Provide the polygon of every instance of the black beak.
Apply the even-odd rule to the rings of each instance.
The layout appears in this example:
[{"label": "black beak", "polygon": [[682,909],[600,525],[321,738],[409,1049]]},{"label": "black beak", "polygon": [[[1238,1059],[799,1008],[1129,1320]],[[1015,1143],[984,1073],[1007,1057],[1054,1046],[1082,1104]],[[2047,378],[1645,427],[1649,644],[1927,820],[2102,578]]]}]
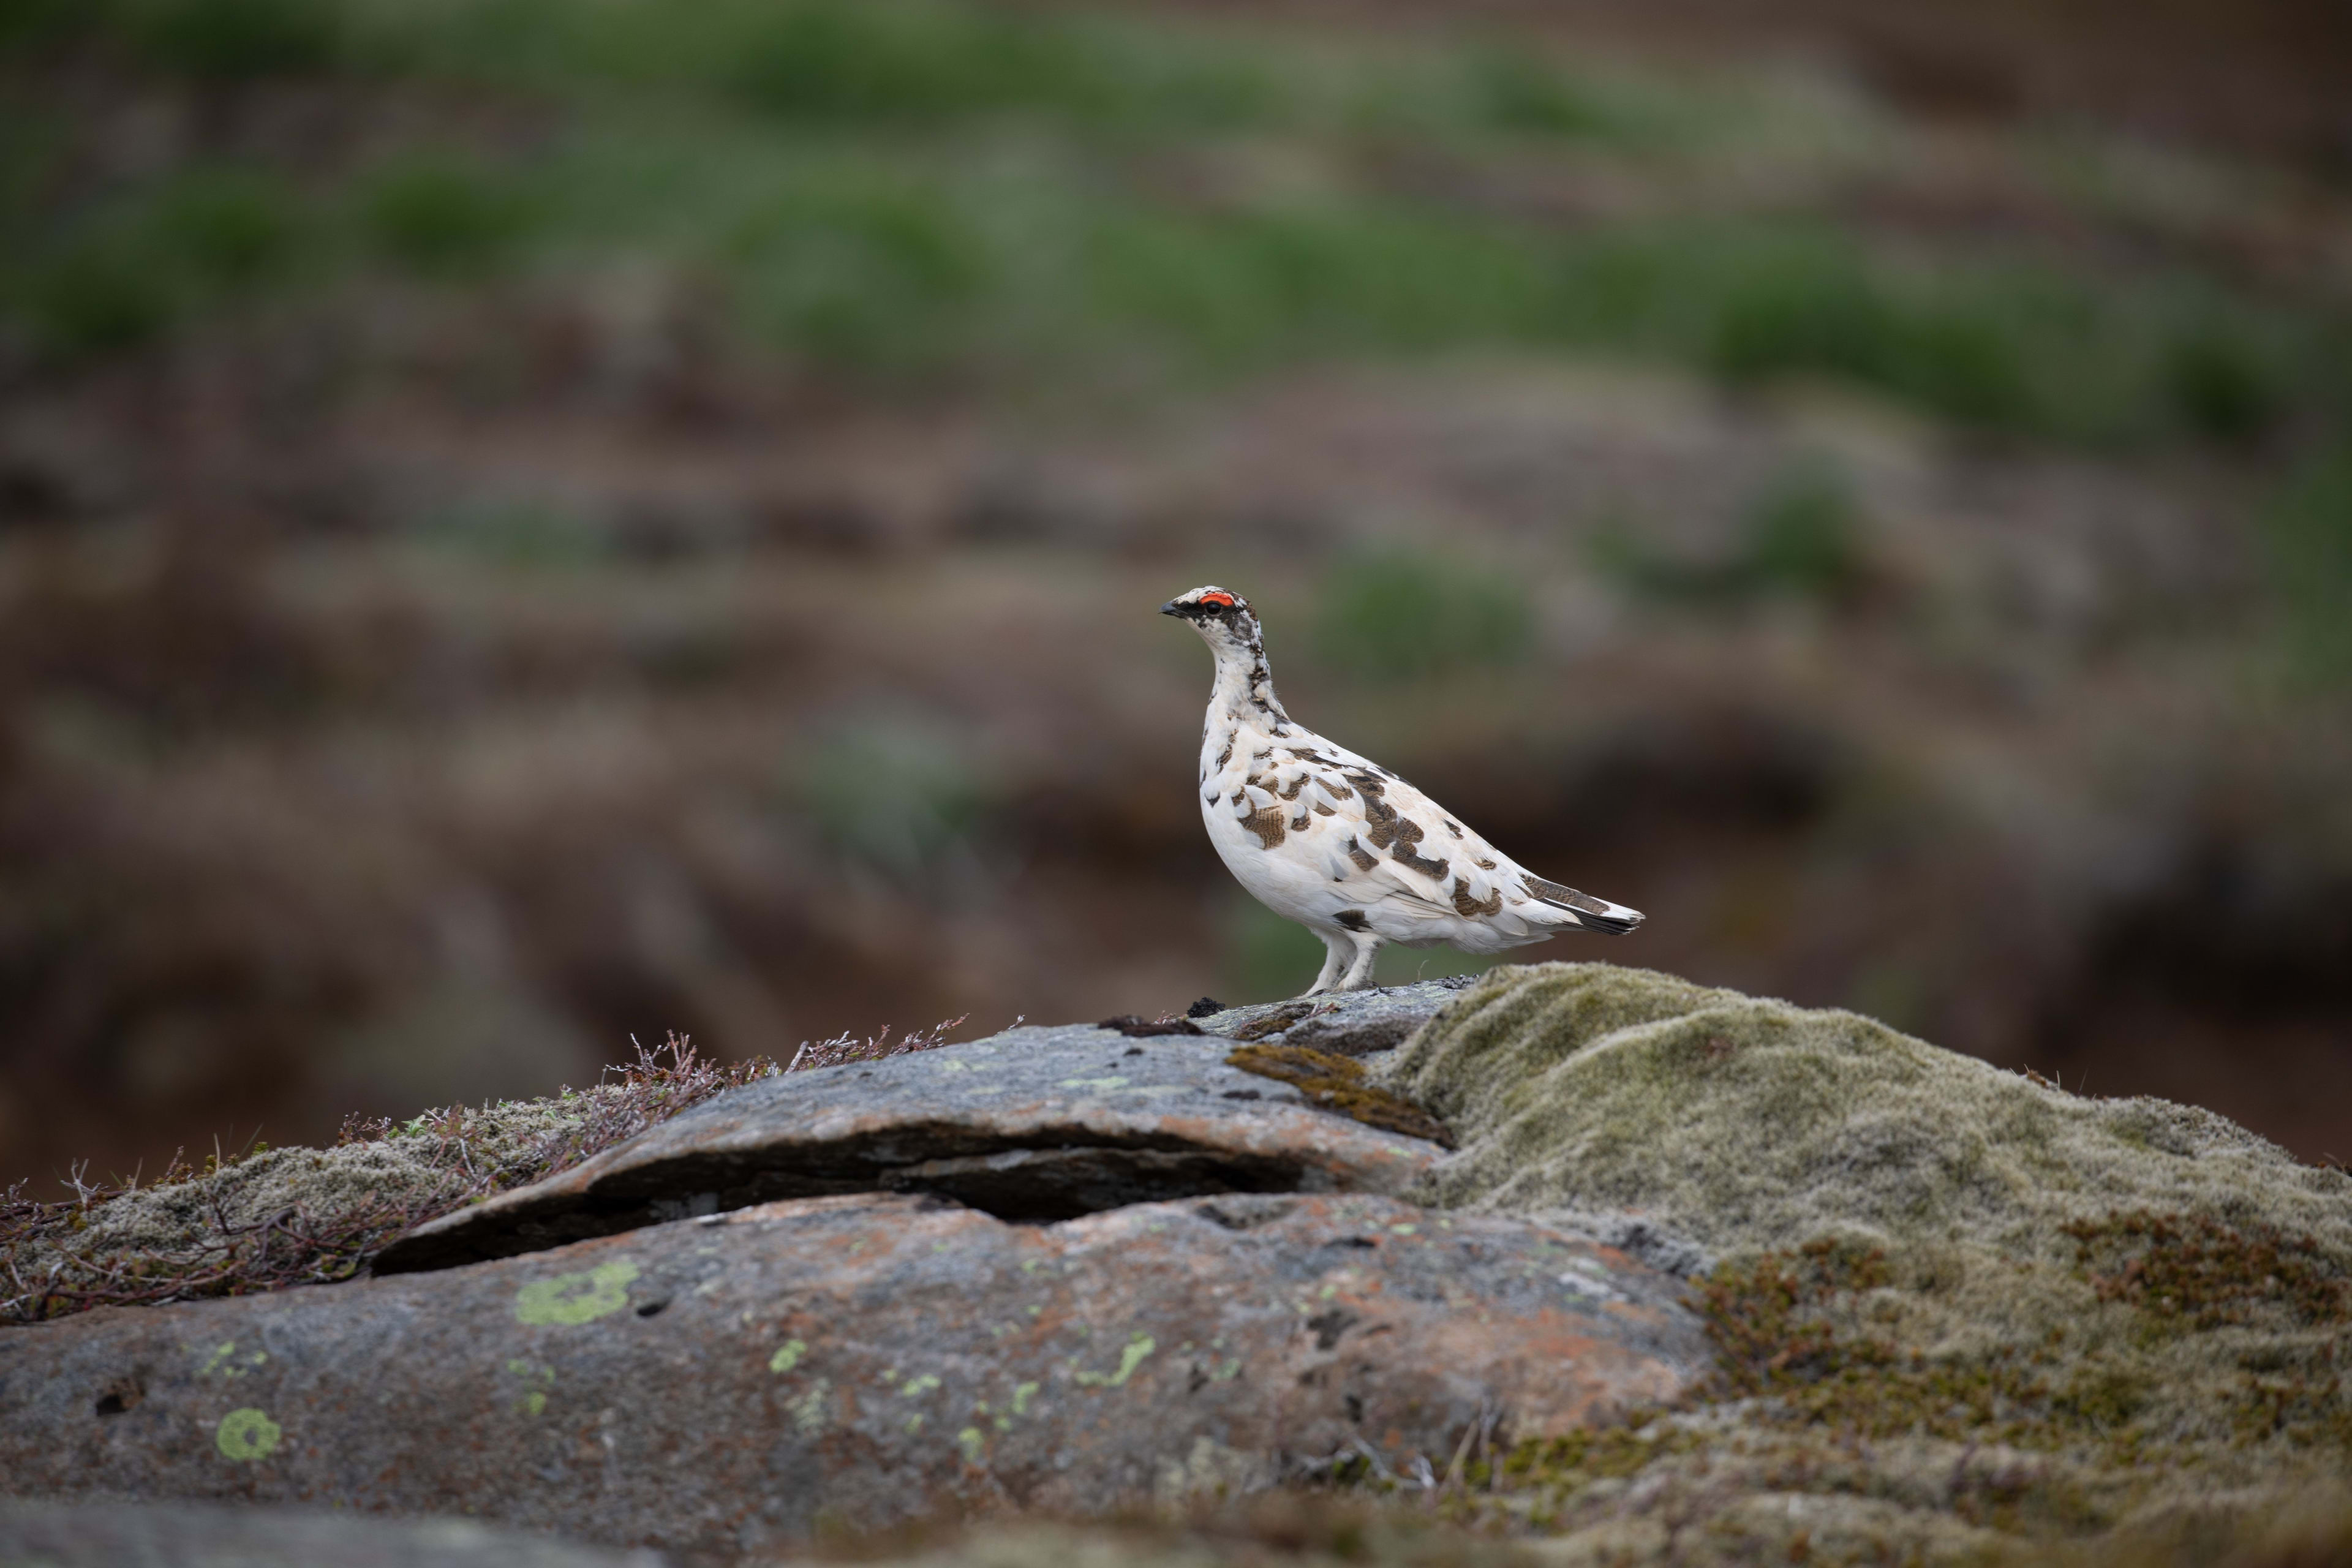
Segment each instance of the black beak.
[{"label": "black beak", "polygon": [[1181,617],[1186,616],[1190,607],[1176,600],[1171,600],[1160,605],[1160,614]]}]

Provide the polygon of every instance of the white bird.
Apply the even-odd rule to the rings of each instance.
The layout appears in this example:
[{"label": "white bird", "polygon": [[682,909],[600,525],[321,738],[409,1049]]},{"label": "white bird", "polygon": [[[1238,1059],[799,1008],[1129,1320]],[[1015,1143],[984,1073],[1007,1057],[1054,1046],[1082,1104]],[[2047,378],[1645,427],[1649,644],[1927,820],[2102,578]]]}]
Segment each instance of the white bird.
[{"label": "white bird", "polygon": [[1641,924],[1643,913],[1535,876],[1392,773],[1296,723],[1276,698],[1256,619],[1245,599],[1219,587],[1203,585],[1161,605],[1161,612],[1191,622],[1215,656],[1215,679],[1207,710],[1199,769],[1202,816],[1212,844],[1244,888],[1275,912],[1312,931],[1326,945],[1328,957],[1307,994],[1367,986],[1378,950],[1388,942],[1418,948],[1447,943],[1476,954],[1540,942],[1569,929],[1625,935]]}]

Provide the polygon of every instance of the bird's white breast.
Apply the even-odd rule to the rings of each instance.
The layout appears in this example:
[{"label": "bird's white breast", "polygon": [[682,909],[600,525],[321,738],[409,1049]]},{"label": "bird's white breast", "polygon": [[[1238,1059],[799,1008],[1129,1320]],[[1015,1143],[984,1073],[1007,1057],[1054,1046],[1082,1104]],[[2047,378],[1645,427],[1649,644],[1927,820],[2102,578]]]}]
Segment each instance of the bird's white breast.
[{"label": "bird's white breast", "polygon": [[[1346,900],[1337,896],[1326,862],[1340,852],[1328,829],[1328,819],[1318,817],[1304,800],[1283,802],[1249,784],[1254,773],[1262,775],[1280,757],[1275,750],[1298,736],[1297,726],[1287,726],[1292,735],[1282,742],[1247,724],[1237,724],[1222,735],[1213,724],[1203,751],[1201,805],[1205,829],[1219,856],[1245,889],[1284,917],[1325,926]],[[1283,830],[1270,847],[1244,815],[1268,806],[1278,809]],[[1290,826],[1304,817],[1304,826]]]}]

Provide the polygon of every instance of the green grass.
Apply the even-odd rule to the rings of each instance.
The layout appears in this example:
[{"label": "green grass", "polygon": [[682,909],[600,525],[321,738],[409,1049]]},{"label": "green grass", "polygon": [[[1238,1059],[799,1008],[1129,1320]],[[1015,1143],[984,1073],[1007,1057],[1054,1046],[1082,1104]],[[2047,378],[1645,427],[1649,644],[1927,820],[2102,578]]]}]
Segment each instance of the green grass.
[{"label": "green grass", "polygon": [[2262,519],[2284,634],[2299,675],[2329,686],[2352,679],[2352,447],[2313,461],[2284,485]]},{"label": "green grass", "polygon": [[241,80],[320,70],[336,64],[341,55],[346,25],[342,7],[312,0],[127,0],[120,4],[94,7],[79,18],[82,26],[110,26],[133,57],[149,67],[213,80]]},{"label": "green grass", "polygon": [[181,170],[142,189],[98,202],[18,248],[0,267],[0,298],[16,324],[42,351],[72,360],[147,342],[182,320],[286,282],[314,248],[311,215],[283,179],[266,170],[229,163],[206,163]]},{"label": "green grass", "polygon": [[[1628,86],[1502,40],[1401,54],[1125,19],[924,0],[117,0],[83,9],[30,11],[0,35],[24,68],[71,51],[215,83],[339,73],[373,81],[432,80],[507,99],[546,124],[530,137],[397,147],[335,174],[197,163],[92,192],[55,152],[50,178],[10,179],[22,242],[0,261],[0,317],[56,362],[115,353],[260,296],[373,268],[447,288],[625,254],[715,279],[746,326],[782,353],[844,374],[1058,385],[1244,375],[1299,363],[1493,351],[1636,357],[1689,365],[1738,386],[1810,377],[1861,389],[1963,426],[2093,445],[2194,437],[2238,442],[2352,400],[2339,365],[2352,330],[2178,272],[2107,277],[1988,257],[1923,266],[1817,220],[1729,218],[1549,224],[1379,174],[1400,147],[1463,163],[1546,157],[1567,142],[1686,161],[1755,129],[1724,103]],[[1205,191],[1169,174],[1168,153],[1316,171],[1306,182]]]},{"label": "green grass", "polygon": [[360,185],[357,223],[369,250],[414,276],[445,279],[476,279],[493,272],[541,226],[525,183],[506,170],[444,150],[417,149],[370,172]]}]

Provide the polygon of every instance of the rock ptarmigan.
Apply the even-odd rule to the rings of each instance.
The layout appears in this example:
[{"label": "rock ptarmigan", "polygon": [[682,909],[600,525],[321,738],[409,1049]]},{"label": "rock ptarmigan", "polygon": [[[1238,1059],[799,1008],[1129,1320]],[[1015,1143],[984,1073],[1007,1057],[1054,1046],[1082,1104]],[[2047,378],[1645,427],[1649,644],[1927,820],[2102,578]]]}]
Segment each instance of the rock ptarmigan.
[{"label": "rock ptarmigan", "polygon": [[1494,952],[1576,929],[1625,935],[1643,922],[1643,914],[1536,876],[1507,857],[1394,773],[1292,721],[1275,695],[1256,617],[1241,595],[1203,585],[1168,602],[1160,610],[1192,623],[1215,656],[1215,680],[1207,710],[1199,771],[1202,816],[1213,847],[1244,888],[1275,912],[1308,928],[1325,942],[1328,956],[1308,994],[1364,988],[1381,944],[1430,947],[1446,942],[1472,953]]}]

